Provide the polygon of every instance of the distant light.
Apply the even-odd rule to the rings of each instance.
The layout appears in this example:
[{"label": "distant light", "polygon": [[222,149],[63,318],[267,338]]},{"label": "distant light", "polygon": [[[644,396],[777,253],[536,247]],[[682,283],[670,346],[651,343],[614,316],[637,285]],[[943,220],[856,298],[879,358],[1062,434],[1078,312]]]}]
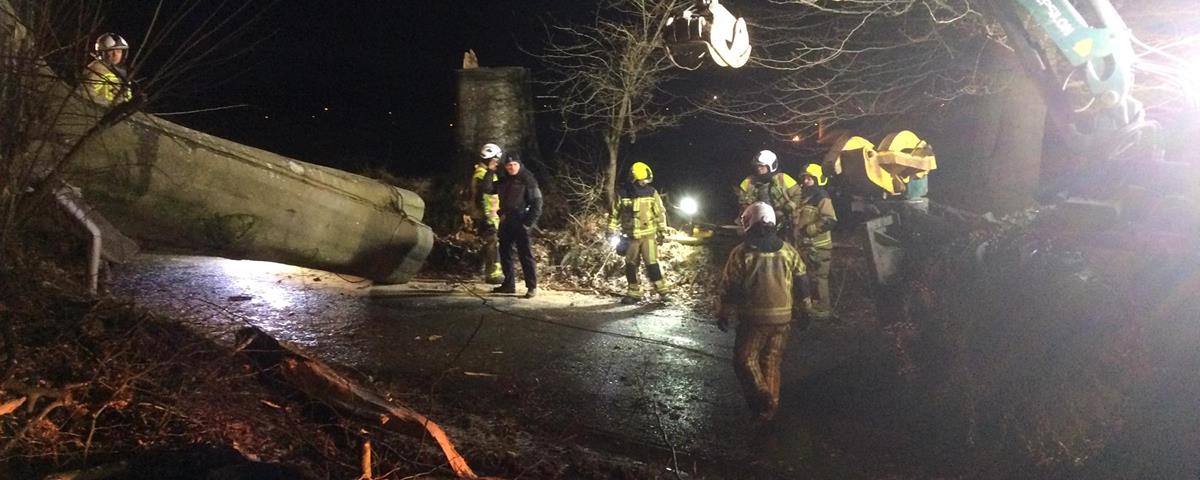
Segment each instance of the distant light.
[{"label": "distant light", "polygon": [[690,216],[695,215],[698,211],[699,207],[698,203],[694,198],[690,197],[683,197],[680,202],[679,207],[680,211],[686,215]]},{"label": "distant light", "polygon": [[449,127],[453,128],[451,127],[454,127],[454,125],[455,124],[451,123],[450,122]]},{"label": "distant light", "polygon": [[712,98],[713,100],[717,100],[719,97],[716,95],[715,94]]},{"label": "distant light", "polygon": [[801,139],[799,135],[794,135],[791,139],[791,141],[796,143],[800,142]]},{"label": "distant light", "polygon": [[388,111],[387,113],[388,115],[392,115],[393,113],[392,111]]},{"label": "distant light", "polygon": [[270,116],[268,115],[263,117],[265,118],[263,119],[270,119]]},{"label": "distant light", "polygon": [[316,115],[311,115],[310,117],[313,119],[317,118],[316,117]]},{"label": "distant light", "polygon": [[328,111],[331,109],[328,107],[324,107],[324,111]]}]

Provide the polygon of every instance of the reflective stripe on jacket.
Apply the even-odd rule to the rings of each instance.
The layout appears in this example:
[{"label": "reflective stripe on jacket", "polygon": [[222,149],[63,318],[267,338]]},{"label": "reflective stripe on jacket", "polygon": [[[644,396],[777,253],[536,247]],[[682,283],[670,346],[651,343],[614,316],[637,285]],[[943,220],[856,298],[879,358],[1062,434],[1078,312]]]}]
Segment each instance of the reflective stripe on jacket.
[{"label": "reflective stripe on jacket", "polygon": [[836,225],[837,217],[830,198],[824,190],[818,187],[813,187],[813,192],[804,199],[796,219],[796,237],[801,245],[808,247],[824,249],[831,249],[833,245],[830,231]]},{"label": "reflective stripe on jacket", "polygon": [[[800,193],[800,188],[797,182],[788,174],[782,172],[772,173],[769,181],[763,182],[755,182],[755,176],[746,177],[739,185],[739,208],[744,209],[752,203],[760,201],[767,203],[773,207],[777,216],[789,220],[793,220],[796,207],[796,201]],[[785,221],[781,220],[779,224],[783,226]]]},{"label": "reflective stripe on jacket", "polygon": [[659,232],[666,233],[667,225],[664,206],[659,193],[652,187],[647,186],[642,188],[632,187],[622,189],[610,213],[609,230],[619,230],[624,234],[636,238],[644,238],[652,236]]},{"label": "reflective stripe on jacket", "polygon": [[740,322],[755,324],[773,324],[778,325],[790,323],[793,304],[792,288],[795,278],[805,274],[805,266],[798,252],[785,242],[778,251],[766,252],[753,249],[742,243],[733,249],[725,265],[721,282],[718,290],[721,296],[722,309],[735,306]]},{"label": "reflective stripe on jacket", "polygon": [[110,105],[119,101],[124,102],[132,100],[132,92],[124,80],[105,61],[95,60],[88,65],[84,74],[83,84],[86,88],[88,94],[93,101],[106,105]]},{"label": "reflective stripe on jacket", "polygon": [[488,170],[486,166],[481,164],[476,164],[470,188],[471,216],[476,219],[483,218],[498,218],[499,202],[499,198],[498,194],[483,193],[482,188],[483,181],[486,175],[490,174],[493,183],[499,180],[496,173]]}]

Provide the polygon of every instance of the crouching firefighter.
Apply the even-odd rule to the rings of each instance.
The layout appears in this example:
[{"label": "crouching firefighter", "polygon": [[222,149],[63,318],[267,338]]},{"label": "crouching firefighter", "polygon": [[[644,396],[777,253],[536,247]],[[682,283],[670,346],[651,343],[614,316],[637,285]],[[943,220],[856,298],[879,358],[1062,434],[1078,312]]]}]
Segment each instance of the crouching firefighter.
[{"label": "crouching firefighter", "polygon": [[814,301],[806,301],[803,307],[809,318],[824,319],[833,317],[829,283],[833,246],[831,231],[838,222],[831,198],[823,187],[829,181],[823,175],[822,167],[817,164],[808,164],[801,174],[801,191],[795,230],[796,244],[809,272],[809,281],[804,286],[808,298],[814,289],[817,297]]},{"label": "crouching firefighter", "polygon": [[630,168],[630,182],[620,188],[611,211],[608,229],[610,237],[620,235],[617,252],[625,257],[625,272],[628,284],[626,293],[622,300],[623,304],[634,304],[641,300],[642,292],[638,273],[639,263],[645,263],[648,276],[661,299],[668,300],[670,292],[657,259],[658,240],[665,238],[669,229],[666,220],[664,205],[659,194],[651,184],[653,180],[653,172],[647,164],[637,161]]},{"label": "crouching firefighter", "polygon": [[793,300],[793,287],[805,280],[805,266],[797,250],[779,237],[774,209],[764,202],[755,202],[745,209],[738,220],[744,231],[744,240],[732,250],[726,262],[719,287],[718,326],[721,331],[727,331],[732,317],[738,318],[733,365],[749,407],[757,420],[763,422],[772,420],[779,407],[782,359],[794,317]]}]

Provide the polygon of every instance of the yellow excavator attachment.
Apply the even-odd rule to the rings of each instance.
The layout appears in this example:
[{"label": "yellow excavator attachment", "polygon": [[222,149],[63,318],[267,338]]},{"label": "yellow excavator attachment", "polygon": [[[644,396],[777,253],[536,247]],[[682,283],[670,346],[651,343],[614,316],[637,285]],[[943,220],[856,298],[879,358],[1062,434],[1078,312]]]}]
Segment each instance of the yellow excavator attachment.
[{"label": "yellow excavator attachment", "polygon": [[863,137],[843,134],[833,142],[824,159],[824,168],[831,169],[843,178],[846,184],[864,193],[872,193],[881,189],[890,194],[900,194],[907,190],[907,184],[914,179],[924,178],[931,171],[937,168],[935,155],[931,146],[911,131],[905,130],[887,135],[878,146]]}]

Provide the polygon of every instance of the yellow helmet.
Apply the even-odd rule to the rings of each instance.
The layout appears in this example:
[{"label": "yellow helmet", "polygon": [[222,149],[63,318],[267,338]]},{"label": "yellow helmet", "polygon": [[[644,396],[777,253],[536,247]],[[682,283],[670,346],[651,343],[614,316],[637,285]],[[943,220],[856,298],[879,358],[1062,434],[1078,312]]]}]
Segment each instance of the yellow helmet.
[{"label": "yellow helmet", "polygon": [[635,162],[631,167],[630,172],[631,176],[634,181],[645,181],[649,182],[653,180],[653,174],[651,168],[646,164],[642,162]]},{"label": "yellow helmet", "polygon": [[814,178],[816,185],[822,186],[826,185],[828,181],[828,178],[824,176],[821,164],[811,163],[805,166],[805,168],[801,176],[811,176]]}]

